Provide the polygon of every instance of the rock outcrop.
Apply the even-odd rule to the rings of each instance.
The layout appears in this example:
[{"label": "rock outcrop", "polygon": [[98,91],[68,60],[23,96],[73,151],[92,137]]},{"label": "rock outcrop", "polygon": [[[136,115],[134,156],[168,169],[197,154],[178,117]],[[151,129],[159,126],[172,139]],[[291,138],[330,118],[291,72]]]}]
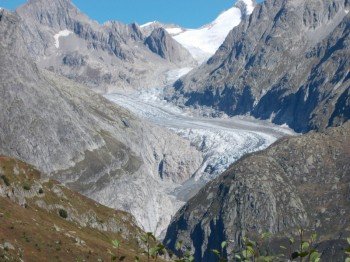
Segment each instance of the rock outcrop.
[{"label": "rock outcrop", "polygon": [[[152,125],[141,120],[87,88],[65,78],[57,76],[51,72],[39,69],[26,50],[21,19],[16,15],[1,9],[0,14],[0,33],[2,37],[0,44],[0,57],[2,64],[0,68],[0,110],[4,113],[0,114],[0,154],[20,159],[33,165],[50,176],[107,206],[127,211],[134,215],[138,223],[147,230],[159,232],[164,229],[179,204],[173,196],[166,194],[172,188],[190,178],[202,162],[202,155],[186,141],[169,131]],[[159,173],[159,165],[162,165],[162,174]]]},{"label": "rock outcrop", "polygon": [[[348,219],[350,214],[349,195],[350,169],[350,122],[343,126],[328,129],[323,133],[312,132],[302,136],[282,139],[263,151],[246,156],[234,164],[218,178],[209,183],[178,212],[168,229],[165,240],[166,245],[171,249],[175,250],[175,241],[180,240],[193,250],[196,261],[213,261],[215,255],[210,250],[219,249],[222,241],[229,241],[227,252],[229,260],[233,259],[233,254],[242,244],[244,237],[269,232],[275,235],[287,236],[301,226],[305,229],[317,232],[320,238],[318,247],[322,249],[324,261],[340,261],[344,260],[344,253],[342,249],[335,248],[336,242],[350,234],[350,224]],[[334,248],[334,256],[329,252]]]},{"label": "rock outcrop", "polygon": [[157,54],[163,58],[175,64],[187,66],[190,65],[197,65],[193,58],[191,54],[181,45],[173,39],[171,35],[163,28],[158,28],[154,29],[150,36],[145,39],[145,45],[153,52]]},{"label": "rock outcrop", "polygon": [[216,53],[208,62],[181,79],[174,84],[175,92],[168,98],[188,106],[208,106],[217,111],[222,111],[230,115],[237,115],[248,114],[261,119],[269,119],[278,124],[287,124],[298,132],[306,132],[313,129],[321,130],[328,126],[339,124],[349,119],[349,95],[350,42],[349,38],[350,26],[349,2],[345,0],[312,0],[308,1],[282,0],[267,0],[257,6],[252,14],[230,32],[225,41]]}]

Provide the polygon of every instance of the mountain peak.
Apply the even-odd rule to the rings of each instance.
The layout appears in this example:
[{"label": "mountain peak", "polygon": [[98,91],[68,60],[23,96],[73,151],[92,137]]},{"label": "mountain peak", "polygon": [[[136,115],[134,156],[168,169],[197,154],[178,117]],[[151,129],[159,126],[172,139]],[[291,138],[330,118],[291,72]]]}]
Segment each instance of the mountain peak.
[{"label": "mountain peak", "polygon": [[71,19],[82,15],[78,9],[70,0],[55,0],[51,1],[41,0],[29,0],[27,3],[19,7],[16,11],[21,17],[25,17],[32,20],[37,20],[42,24],[47,25],[54,28],[66,28],[67,24]]},{"label": "mountain peak", "polygon": [[236,7],[240,9],[242,14],[242,17],[244,17],[251,14],[252,13],[254,9],[257,4],[256,0],[238,0],[234,7]]}]

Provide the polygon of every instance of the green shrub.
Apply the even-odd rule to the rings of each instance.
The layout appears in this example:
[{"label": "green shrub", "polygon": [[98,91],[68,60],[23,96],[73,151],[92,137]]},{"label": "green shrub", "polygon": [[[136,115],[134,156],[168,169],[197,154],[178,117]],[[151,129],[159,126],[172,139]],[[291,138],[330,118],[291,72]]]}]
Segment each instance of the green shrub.
[{"label": "green shrub", "polygon": [[31,188],[32,187],[28,184],[24,184],[23,187],[23,189],[29,191]]},{"label": "green shrub", "polygon": [[38,192],[40,193],[38,194],[43,194],[44,192],[42,188],[40,188]]},{"label": "green shrub", "polygon": [[10,186],[10,182],[8,178],[9,177],[7,177],[4,175],[1,176],[1,177],[4,182],[6,186]]},{"label": "green shrub", "polygon": [[66,210],[62,209],[59,210],[59,214],[62,218],[66,219],[68,216],[68,214]]}]

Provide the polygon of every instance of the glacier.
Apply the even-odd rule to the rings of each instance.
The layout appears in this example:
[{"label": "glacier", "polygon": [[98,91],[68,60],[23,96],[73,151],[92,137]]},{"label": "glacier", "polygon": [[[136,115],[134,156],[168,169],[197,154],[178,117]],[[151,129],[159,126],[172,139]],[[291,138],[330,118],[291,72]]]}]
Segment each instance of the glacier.
[{"label": "glacier", "polygon": [[[280,138],[286,136],[297,135],[287,126],[278,126],[266,121],[259,120],[246,116],[227,118],[210,118],[201,116],[189,109],[177,107],[163,99],[164,95],[164,87],[148,89],[139,89],[139,91],[132,93],[118,93],[106,94],[105,97],[116,104],[129,110],[141,118],[152,123],[170,130],[188,141],[200,151],[202,152],[204,160],[199,169],[186,181],[182,184],[166,183],[156,190],[161,201],[161,194],[167,194],[168,199],[172,199],[172,203],[167,203],[165,208],[159,209],[156,217],[165,218],[161,221],[151,221],[152,228],[156,227],[155,232],[158,238],[162,238],[168,225],[172,216],[195,194],[208,182],[218,176],[232,164],[246,154],[264,149]],[[188,72],[192,68],[184,68],[179,70],[173,70],[168,72],[168,80],[170,83]]]}]

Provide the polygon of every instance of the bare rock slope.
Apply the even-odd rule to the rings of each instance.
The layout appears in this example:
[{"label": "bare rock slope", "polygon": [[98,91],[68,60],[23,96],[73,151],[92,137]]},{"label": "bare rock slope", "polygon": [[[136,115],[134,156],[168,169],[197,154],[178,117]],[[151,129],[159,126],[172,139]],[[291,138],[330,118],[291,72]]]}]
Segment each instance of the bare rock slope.
[{"label": "bare rock slope", "polygon": [[[0,44],[0,58],[2,62],[0,69],[0,110],[4,113],[0,114],[0,153],[26,161],[49,175],[84,194],[108,206],[131,212],[139,224],[147,230],[163,230],[169,221],[171,215],[178,207],[172,196],[166,194],[168,189],[188,179],[202,163],[202,156],[190,143],[170,132],[142,121],[127,111],[113,104],[101,96],[76,83],[47,71],[39,69],[26,50],[21,19],[16,15],[1,9],[0,14],[0,33],[2,37]],[[162,165],[162,174],[158,173]]]},{"label": "bare rock slope", "polygon": [[174,40],[170,34],[163,28],[156,28],[145,40],[145,44],[149,49],[163,58],[169,61],[179,65],[197,65],[193,58],[191,54],[180,44]]},{"label": "bare rock slope", "polygon": [[[349,193],[350,171],[350,122],[340,127],[330,128],[323,133],[312,132],[302,136],[282,139],[263,151],[249,155],[238,161],[219,177],[208,184],[177,213],[167,231],[165,242],[169,248],[174,250],[176,240],[183,240],[185,245],[192,248],[196,261],[213,261],[216,257],[210,250],[215,249],[220,250],[221,241],[229,241],[226,255],[230,260],[234,258],[233,251],[237,251],[242,244],[244,237],[249,237],[266,232],[271,232],[276,237],[281,236],[285,237],[294,232],[301,226],[305,229],[318,232],[321,241],[317,246],[322,252],[324,261],[344,261],[344,251],[336,245],[342,241],[346,243],[343,238],[350,234],[350,225],[349,218],[350,212]],[[278,247],[284,242],[278,241]]]},{"label": "bare rock slope", "polygon": [[287,124],[298,132],[306,132],[313,129],[320,129],[342,123],[349,119],[350,53],[350,42],[349,37],[350,27],[349,0],[310,0],[306,1],[284,0],[267,0],[255,7],[254,12],[243,20],[241,24],[230,32],[223,44],[212,58],[205,64],[189,73],[174,84],[175,92],[168,97],[180,104],[197,107],[211,107],[217,111],[222,111],[230,115],[250,114],[258,118],[269,119],[278,124]]},{"label": "bare rock slope", "polygon": [[31,0],[16,10],[27,26],[23,32],[31,55],[36,59],[40,67],[48,69],[91,87],[100,92],[109,92],[123,89],[152,87],[163,84],[166,80],[166,72],[170,70],[191,62],[191,55],[183,61],[178,60],[184,56],[179,56],[175,64],[166,56],[161,56],[148,48],[144,43],[145,37],[137,24],[126,25],[119,22],[111,21],[101,25],[81,12],[68,0]]}]

